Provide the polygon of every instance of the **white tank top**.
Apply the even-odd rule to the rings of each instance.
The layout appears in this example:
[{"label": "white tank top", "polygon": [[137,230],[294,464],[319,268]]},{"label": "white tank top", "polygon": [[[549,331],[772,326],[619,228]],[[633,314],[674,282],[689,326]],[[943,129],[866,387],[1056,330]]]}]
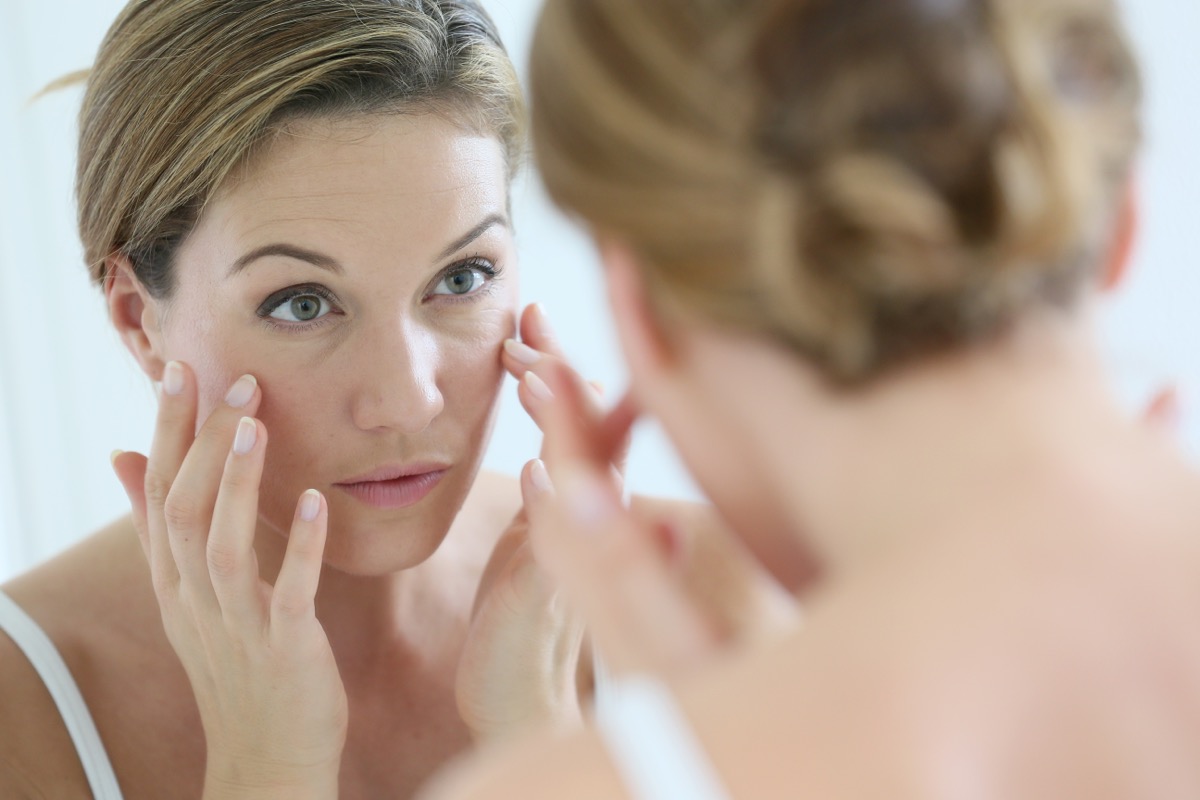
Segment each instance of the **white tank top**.
[{"label": "white tank top", "polygon": [[122,795],[114,772],[100,737],[82,696],[66,665],[54,645],[34,620],[30,617],[4,593],[0,590],[0,630],[7,634],[22,651],[41,678],[57,707],[75,747],[95,800],[122,800]]},{"label": "white tank top", "polygon": [[628,677],[598,681],[595,716],[597,729],[632,800],[729,800],[729,795],[668,689],[659,681],[646,677]]}]

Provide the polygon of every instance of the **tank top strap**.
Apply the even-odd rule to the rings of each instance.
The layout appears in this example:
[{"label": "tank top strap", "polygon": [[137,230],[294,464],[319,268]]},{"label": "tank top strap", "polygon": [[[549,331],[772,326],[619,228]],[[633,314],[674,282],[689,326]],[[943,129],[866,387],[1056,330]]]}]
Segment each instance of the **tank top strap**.
[{"label": "tank top strap", "polygon": [[33,619],[4,593],[0,590],[0,630],[6,633],[24,654],[42,680],[58,709],[77,752],[95,800],[122,800],[121,792],[113,769],[90,713],[74,679],[54,644]]}]

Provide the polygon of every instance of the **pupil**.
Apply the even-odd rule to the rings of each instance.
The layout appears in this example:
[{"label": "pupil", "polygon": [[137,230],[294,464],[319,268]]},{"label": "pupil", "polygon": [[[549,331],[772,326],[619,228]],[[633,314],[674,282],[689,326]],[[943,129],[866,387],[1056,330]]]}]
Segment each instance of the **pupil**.
[{"label": "pupil", "polygon": [[307,321],[316,317],[320,309],[320,303],[318,299],[312,296],[305,296],[292,299],[291,306],[293,314],[298,320]]}]

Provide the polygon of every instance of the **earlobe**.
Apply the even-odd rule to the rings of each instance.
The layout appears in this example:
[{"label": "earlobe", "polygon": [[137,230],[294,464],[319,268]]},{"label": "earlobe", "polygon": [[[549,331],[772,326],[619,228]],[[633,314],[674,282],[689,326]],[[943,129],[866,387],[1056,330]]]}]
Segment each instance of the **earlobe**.
[{"label": "earlobe", "polygon": [[1138,217],[1138,206],[1135,180],[1130,178],[1124,192],[1118,214],[1108,259],[1101,276],[1100,287],[1103,292],[1110,292],[1119,287],[1127,274],[1137,231]]},{"label": "earlobe", "polygon": [[104,291],[110,318],[122,341],[146,374],[153,380],[160,380],[166,360],[163,356],[157,304],[134,274],[132,265],[127,256],[118,255],[110,257],[106,265]]}]

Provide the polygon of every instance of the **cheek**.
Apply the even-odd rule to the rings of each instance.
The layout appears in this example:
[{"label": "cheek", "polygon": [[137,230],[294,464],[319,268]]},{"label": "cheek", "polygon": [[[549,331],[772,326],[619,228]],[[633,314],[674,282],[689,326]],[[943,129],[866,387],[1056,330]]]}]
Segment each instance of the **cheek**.
[{"label": "cheek", "polygon": [[438,385],[446,404],[446,411],[457,416],[473,408],[475,415],[488,413],[494,407],[505,373],[501,360],[502,342],[515,333],[515,315],[497,313],[493,318],[468,333],[444,338],[442,343],[438,373]]}]

